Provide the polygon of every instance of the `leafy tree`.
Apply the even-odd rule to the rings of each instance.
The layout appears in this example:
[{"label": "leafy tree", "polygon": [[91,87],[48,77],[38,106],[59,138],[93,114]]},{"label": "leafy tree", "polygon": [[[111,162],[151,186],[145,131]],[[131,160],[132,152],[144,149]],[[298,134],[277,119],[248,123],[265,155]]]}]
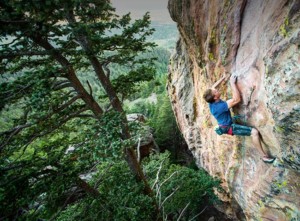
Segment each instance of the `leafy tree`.
[{"label": "leafy tree", "polygon": [[[142,19],[131,22],[129,14],[118,17],[108,0],[93,0],[87,1],[79,0],[29,1],[25,0],[15,1],[0,1],[0,72],[1,76],[0,93],[0,112],[5,114],[14,107],[19,110],[5,127],[11,127],[0,131],[0,177],[0,201],[1,219],[16,219],[23,216],[39,217],[43,211],[43,217],[51,217],[58,209],[89,196],[95,198],[99,197],[100,192],[78,176],[92,170],[96,164],[113,156],[118,157],[122,150],[130,169],[138,180],[142,181],[145,194],[151,196],[152,192],[136,158],[132,143],[130,128],[125,116],[119,96],[127,96],[136,83],[148,80],[153,76],[152,59],[137,58],[138,54],[152,48],[154,44],[146,41],[147,36],[151,35],[154,30],[148,27],[150,23],[148,13]],[[114,63],[127,66],[130,78],[126,77],[126,72],[114,78],[108,68]],[[98,79],[98,84],[91,86],[90,80],[84,81],[82,79]],[[130,84],[126,86],[124,82],[130,80]],[[84,78],[93,74],[93,78]]]},{"label": "leafy tree", "polygon": [[145,172],[150,179],[150,183],[155,193],[159,207],[160,215],[164,220],[190,220],[199,216],[205,207],[210,204],[218,202],[218,199],[214,192],[215,188],[221,190],[220,185],[220,181],[211,177],[207,172],[202,169],[197,169],[197,170],[171,163],[170,152],[166,151],[165,153],[158,155],[152,155],[148,160],[144,162],[144,168]]},{"label": "leafy tree", "polygon": [[[133,95],[138,97],[142,97],[147,95],[148,97],[144,99],[139,98],[139,99],[131,103],[129,101],[125,107],[129,113],[141,113],[149,119],[148,123],[154,130],[154,137],[161,151],[168,150],[172,153],[172,159],[178,162],[189,164],[191,160],[192,156],[190,152],[187,148],[186,143],[179,129],[172,109],[170,101],[168,97],[165,89],[166,81],[166,75],[157,75],[152,81],[143,83],[146,85],[142,88],[144,89],[137,93],[142,95]],[[148,100],[151,93],[155,93],[158,101],[150,101]]]},{"label": "leafy tree", "polygon": [[109,162],[103,163],[97,167],[97,173],[93,175],[93,180],[91,184],[99,190],[99,197],[96,198],[88,197],[81,201],[80,201],[73,205],[67,207],[59,216],[57,220],[61,221],[66,220],[117,220],[124,221],[128,220],[137,221],[137,220],[144,221],[151,221],[157,218],[153,217],[154,205],[154,198],[143,194],[143,185],[137,182],[124,161],[113,161]]},{"label": "leafy tree", "polygon": [[152,121],[152,123],[156,129],[155,134],[156,139],[158,143],[164,146],[171,145],[173,144],[172,140],[176,137],[180,136],[177,126],[177,124],[171,106],[170,101],[167,95],[166,94],[162,94],[158,99],[159,101],[157,102],[161,105],[158,105],[156,110],[155,115]]},{"label": "leafy tree", "polygon": [[74,204],[67,207],[56,219],[60,221],[71,220],[132,220],[151,221],[156,220],[152,213],[154,209],[152,200],[156,200],[159,207],[157,217],[161,220],[189,220],[194,217],[201,217],[201,211],[208,205],[218,201],[214,192],[214,188],[220,188],[219,181],[212,178],[203,170],[195,170],[183,166],[172,164],[170,160],[170,153],[166,151],[165,153],[153,155],[148,159],[143,162],[144,169],[155,193],[155,199],[144,195],[142,185],[135,180],[132,174],[126,166],[124,161],[113,161],[100,164],[97,168],[98,173],[94,174],[92,180],[91,185],[95,187],[99,190],[99,197],[96,199],[88,197]]},{"label": "leafy tree", "polygon": [[[171,105],[169,98],[166,94],[167,93],[163,93],[158,96],[157,104],[154,112],[149,124],[155,129],[154,133],[154,137],[157,143],[160,147],[162,151],[167,150],[171,151],[173,160],[178,161],[176,162],[182,161],[189,161],[189,158],[191,158],[189,150],[188,151],[187,146],[181,133],[179,130]],[[184,163],[190,163],[186,162]]]},{"label": "leafy tree", "polygon": [[[123,73],[129,72],[128,67],[122,66],[115,64],[110,65],[110,72],[114,73],[113,76],[118,79],[117,84],[118,89],[125,88],[122,90],[122,100],[127,99],[132,101],[141,98],[147,98],[153,93],[161,94],[161,93],[165,92],[167,70],[170,54],[167,50],[163,48],[158,47],[153,50],[146,52],[142,54],[138,55],[138,58],[148,60],[148,59],[157,58],[153,62],[156,72],[155,76],[148,75],[147,81],[137,81],[136,75],[132,76],[128,75],[124,76]],[[128,86],[132,84],[133,82],[134,84],[128,91]],[[141,75],[146,73],[140,73]],[[127,90],[124,89],[127,88]]]}]

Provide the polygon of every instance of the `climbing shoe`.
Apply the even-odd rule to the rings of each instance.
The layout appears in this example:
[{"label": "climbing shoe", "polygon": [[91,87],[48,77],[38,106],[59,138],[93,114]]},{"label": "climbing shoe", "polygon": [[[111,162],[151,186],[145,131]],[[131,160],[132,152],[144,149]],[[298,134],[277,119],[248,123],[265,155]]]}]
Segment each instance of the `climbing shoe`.
[{"label": "climbing shoe", "polygon": [[276,158],[273,158],[264,156],[262,159],[265,163],[273,163]]}]

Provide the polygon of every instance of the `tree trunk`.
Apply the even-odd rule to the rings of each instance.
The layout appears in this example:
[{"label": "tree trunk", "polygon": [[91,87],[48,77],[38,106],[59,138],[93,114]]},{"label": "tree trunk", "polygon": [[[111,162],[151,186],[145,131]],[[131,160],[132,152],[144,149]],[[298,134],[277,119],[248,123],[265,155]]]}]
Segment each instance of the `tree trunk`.
[{"label": "tree trunk", "polygon": [[76,91],[89,108],[95,115],[96,117],[100,117],[102,115],[103,111],[102,109],[94,99],[85,89],[77,77],[74,70],[72,66],[67,59],[63,56],[46,40],[36,36],[29,36],[34,42],[44,48],[45,50],[50,51],[55,60],[63,67],[66,69],[67,79],[71,82],[72,86]]},{"label": "tree trunk", "polygon": [[78,178],[77,183],[78,186],[87,193],[91,195],[92,197],[97,198],[100,194],[98,190],[90,186],[87,182],[80,178]]}]

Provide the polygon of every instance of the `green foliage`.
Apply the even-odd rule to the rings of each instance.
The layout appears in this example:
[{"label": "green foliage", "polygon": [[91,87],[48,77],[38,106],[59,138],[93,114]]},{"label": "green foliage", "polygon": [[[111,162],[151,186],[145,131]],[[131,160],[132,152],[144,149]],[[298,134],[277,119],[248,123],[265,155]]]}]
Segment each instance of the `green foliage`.
[{"label": "green foliage", "polygon": [[[131,21],[129,14],[120,17],[116,15],[109,1],[85,1],[79,0],[31,1],[22,0],[18,1],[5,1],[0,4],[0,101],[0,117],[1,121],[0,140],[0,220],[35,220],[39,219],[64,220],[153,220],[158,216],[170,215],[178,218],[178,213],[187,202],[184,196],[193,197],[183,189],[189,189],[202,200],[203,190],[213,199],[208,178],[196,171],[167,163],[168,155],[156,156],[144,164],[148,180],[154,185],[160,165],[164,164],[159,176],[159,183],[175,173],[157,192],[165,200],[173,188],[180,187],[174,196],[174,205],[169,200],[162,206],[160,199],[146,195],[144,183],[137,181],[133,170],[128,168],[123,160],[125,148],[129,148],[136,142],[135,135],[139,128],[137,124],[127,124],[120,100],[127,98],[147,97],[154,92],[158,94],[158,102],[163,105],[143,104],[134,107],[136,111],[140,110],[152,118],[151,124],[156,130],[155,135],[160,145],[165,146],[175,145],[178,134],[174,134],[175,120],[164,90],[169,52],[163,49],[149,50],[155,45],[148,41],[154,30],[150,26],[149,14],[135,21]],[[192,214],[199,209],[191,203],[185,215]],[[161,204],[161,214],[156,212],[155,203]],[[95,173],[91,181],[81,178]],[[185,178],[186,185],[183,181],[177,174]],[[195,203],[203,203],[195,199]]]},{"label": "green foliage", "polygon": [[[39,139],[24,150],[14,152],[10,159],[1,158],[1,179],[0,183],[2,192],[0,192],[0,210],[6,212],[2,215],[8,215],[12,211],[17,211],[19,207],[23,209],[28,208],[28,204],[36,204],[37,211],[29,205],[29,209],[36,212],[33,213],[25,213],[24,216],[31,219],[35,217],[41,217],[48,218],[56,212],[58,208],[62,206],[72,194],[71,189],[77,190],[75,196],[78,190],[77,184],[79,175],[88,171],[99,162],[105,162],[119,160],[123,158],[124,147],[129,147],[131,140],[121,141],[120,137],[121,125],[121,118],[119,113],[115,112],[108,112],[98,121],[91,119],[78,119],[68,122],[65,127],[58,130],[53,134]],[[129,170],[127,167],[123,165],[124,169]],[[132,183],[128,183],[128,189]],[[83,125],[77,128],[76,125]],[[69,151],[69,147],[74,147],[70,150]]]},{"label": "green foliage", "polygon": [[[129,72],[128,67],[115,64],[110,65],[109,68],[111,73],[114,78],[113,83],[115,86],[117,91],[121,94],[124,99],[134,100],[140,98],[147,98],[153,93],[161,94],[165,91],[166,78],[167,66],[169,61],[170,53],[165,49],[161,48],[157,48],[150,51],[139,55],[139,58],[146,60],[149,62],[153,62],[153,67],[155,67],[155,71],[147,67],[144,67],[136,72]],[[142,69],[149,70],[146,72]],[[129,74],[124,75],[124,73],[129,73]]]},{"label": "green foliage", "polygon": [[183,209],[190,202],[187,213],[191,215],[195,215],[199,212],[199,208],[203,207],[208,204],[210,204],[218,198],[214,195],[213,188],[217,186],[218,182],[214,180],[203,170],[195,171],[191,169],[179,166],[180,165],[171,165],[165,177],[170,177],[174,173],[176,173],[174,180],[170,181],[163,186],[161,190],[164,194],[163,195],[163,199],[173,193],[174,189],[179,188],[176,192],[172,198],[172,201],[167,201],[164,207],[166,213],[176,213],[179,209]]},{"label": "green foliage", "polygon": [[286,17],[282,25],[280,25],[279,32],[279,34],[285,38],[288,37],[289,25],[289,19],[287,18]]},{"label": "green foliage", "polygon": [[150,125],[154,127],[155,129],[155,133],[154,133],[157,143],[162,146],[172,146],[173,144],[172,140],[176,137],[180,136],[180,135],[174,115],[174,114],[171,107],[170,101],[168,96],[164,93],[158,97],[158,104],[151,120]]},{"label": "green foliage", "polygon": [[[153,118],[155,113],[154,113],[157,106],[156,104],[157,100],[156,100],[159,96],[159,102],[161,102],[160,96],[161,97],[167,97],[165,88],[166,82],[166,73],[162,74],[164,75],[158,75],[154,77],[154,79],[148,82],[145,82],[139,85],[140,91],[137,92],[131,95],[126,107],[127,112],[132,113],[141,113],[147,117],[149,118]],[[132,103],[129,101],[133,100],[133,102]],[[150,97],[153,96],[153,98]]]},{"label": "green foliage", "polygon": [[[34,220],[38,217],[48,219],[71,201],[85,200],[89,199],[89,190],[97,191],[92,187],[82,185],[80,175],[87,173],[99,163],[124,158],[124,147],[130,147],[132,140],[129,135],[131,127],[126,122],[124,113],[117,93],[122,96],[126,90],[130,93],[135,84],[150,80],[154,74],[152,57],[140,57],[142,53],[152,48],[154,44],[146,40],[154,31],[150,26],[150,18],[148,13],[140,19],[132,21],[129,14],[121,17],[117,16],[109,1],[83,1],[79,0],[61,1],[22,1],[5,1],[0,3],[0,101],[0,166],[0,219],[23,219]],[[117,76],[111,76],[107,68],[114,64],[127,67],[118,81]],[[125,81],[130,79],[130,85],[126,88]],[[112,85],[112,78],[116,82]]]},{"label": "green foliage", "polygon": [[137,182],[133,175],[129,170],[124,161],[104,163],[98,167],[98,173],[94,175],[92,185],[97,187],[101,195],[96,199],[88,198],[75,205],[70,206],[64,211],[63,211],[60,216],[56,219],[60,221],[67,220],[119,220],[131,220],[135,221],[142,220],[149,221],[153,220],[155,210],[154,205],[153,198],[150,197],[143,194],[143,187],[141,183]]},{"label": "green foliage", "polygon": [[140,220],[151,221],[157,219],[154,217],[171,217],[176,220],[184,208],[188,203],[189,205],[180,220],[187,220],[191,218],[201,211],[205,205],[217,201],[216,197],[213,191],[214,188],[219,188],[219,181],[212,178],[203,170],[196,170],[170,163],[170,153],[166,152],[164,154],[152,155],[148,160],[144,161],[143,165],[149,181],[154,188],[157,203],[160,207],[159,214],[155,214],[154,199],[143,194],[143,188],[142,184],[137,182],[123,161],[102,163],[97,168],[98,173],[94,174],[90,184],[98,189],[100,194],[97,199],[91,198],[87,198],[69,206],[59,214],[56,220],[63,221],[70,220]]},{"label": "green foliage", "polygon": [[[165,89],[166,79],[166,75],[162,75],[160,76],[156,76],[154,80],[149,82],[145,83],[143,89],[138,94],[145,95],[146,98],[142,99],[144,96],[142,96],[137,100],[131,103],[127,104],[126,109],[128,113],[141,113],[149,119],[148,123],[154,130],[154,138],[161,150],[168,149],[172,154],[172,158],[179,161],[182,156],[178,153],[184,149],[185,143],[181,133],[178,128],[177,124],[171,105],[170,101],[168,97]],[[152,96],[158,100],[153,100]]]},{"label": "green foliage", "polygon": [[129,104],[129,106],[127,108],[127,112],[130,113],[140,113],[149,118],[152,118],[156,107],[156,105],[152,102],[147,101],[147,99],[139,99],[136,101],[134,101],[134,104]]},{"label": "green foliage", "polygon": [[[37,204],[37,208],[43,203],[49,210],[55,206],[58,199],[64,191],[66,187],[70,185],[75,178],[72,173],[76,174],[76,170],[83,170],[86,166],[82,164],[77,165],[76,169],[71,167],[74,162],[70,161],[70,156],[64,156],[64,147],[58,144],[61,143],[66,144],[67,133],[64,133],[65,137],[56,139],[51,142],[52,137],[46,137],[38,143],[29,148],[24,152],[15,153],[15,156],[5,160],[1,160],[1,180],[0,184],[3,191],[1,197],[0,210],[3,211],[2,216],[8,216],[9,218],[10,213],[22,210],[26,211],[26,208],[34,209],[30,204]],[[55,147],[56,151],[48,151]],[[44,198],[40,197],[44,194]],[[52,185],[53,182],[57,185]],[[72,168],[71,170],[67,169]]]},{"label": "green foliage", "polygon": [[214,193],[214,188],[219,188],[220,181],[214,179],[202,169],[198,170],[170,163],[170,152],[166,152],[159,155],[152,155],[148,161],[144,165],[144,169],[149,177],[151,177],[150,184],[153,185],[156,192],[158,203],[160,205],[163,217],[171,217],[175,219],[179,218],[180,214],[187,205],[187,207],[180,220],[187,220],[193,217],[197,214],[207,205],[219,201]]},{"label": "green foliage", "polygon": [[177,40],[178,40],[178,32],[177,28],[176,23],[172,23],[168,24],[166,23],[152,22],[151,27],[152,27],[156,30],[152,35],[148,37],[148,40],[153,41],[160,47],[163,47],[171,51],[173,50]]},{"label": "green foliage", "polygon": [[120,75],[112,81],[112,83],[117,93],[120,93],[122,96],[122,100],[128,97],[139,90],[139,89],[136,85],[141,82],[149,81],[153,79],[155,71],[151,66],[148,71],[144,71],[148,68],[144,66],[143,66],[139,69],[141,70],[132,71],[125,75]]}]

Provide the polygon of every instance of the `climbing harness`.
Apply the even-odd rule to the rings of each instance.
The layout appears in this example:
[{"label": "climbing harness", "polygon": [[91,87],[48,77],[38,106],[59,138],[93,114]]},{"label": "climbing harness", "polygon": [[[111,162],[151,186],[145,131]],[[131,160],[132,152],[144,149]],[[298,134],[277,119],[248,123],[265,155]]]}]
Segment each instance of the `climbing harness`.
[{"label": "climbing harness", "polygon": [[214,129],[217,134],[220,135],[226,134],[233,135],[233,130],[231,124],[230,126],[220,125],[216,125]]}]

